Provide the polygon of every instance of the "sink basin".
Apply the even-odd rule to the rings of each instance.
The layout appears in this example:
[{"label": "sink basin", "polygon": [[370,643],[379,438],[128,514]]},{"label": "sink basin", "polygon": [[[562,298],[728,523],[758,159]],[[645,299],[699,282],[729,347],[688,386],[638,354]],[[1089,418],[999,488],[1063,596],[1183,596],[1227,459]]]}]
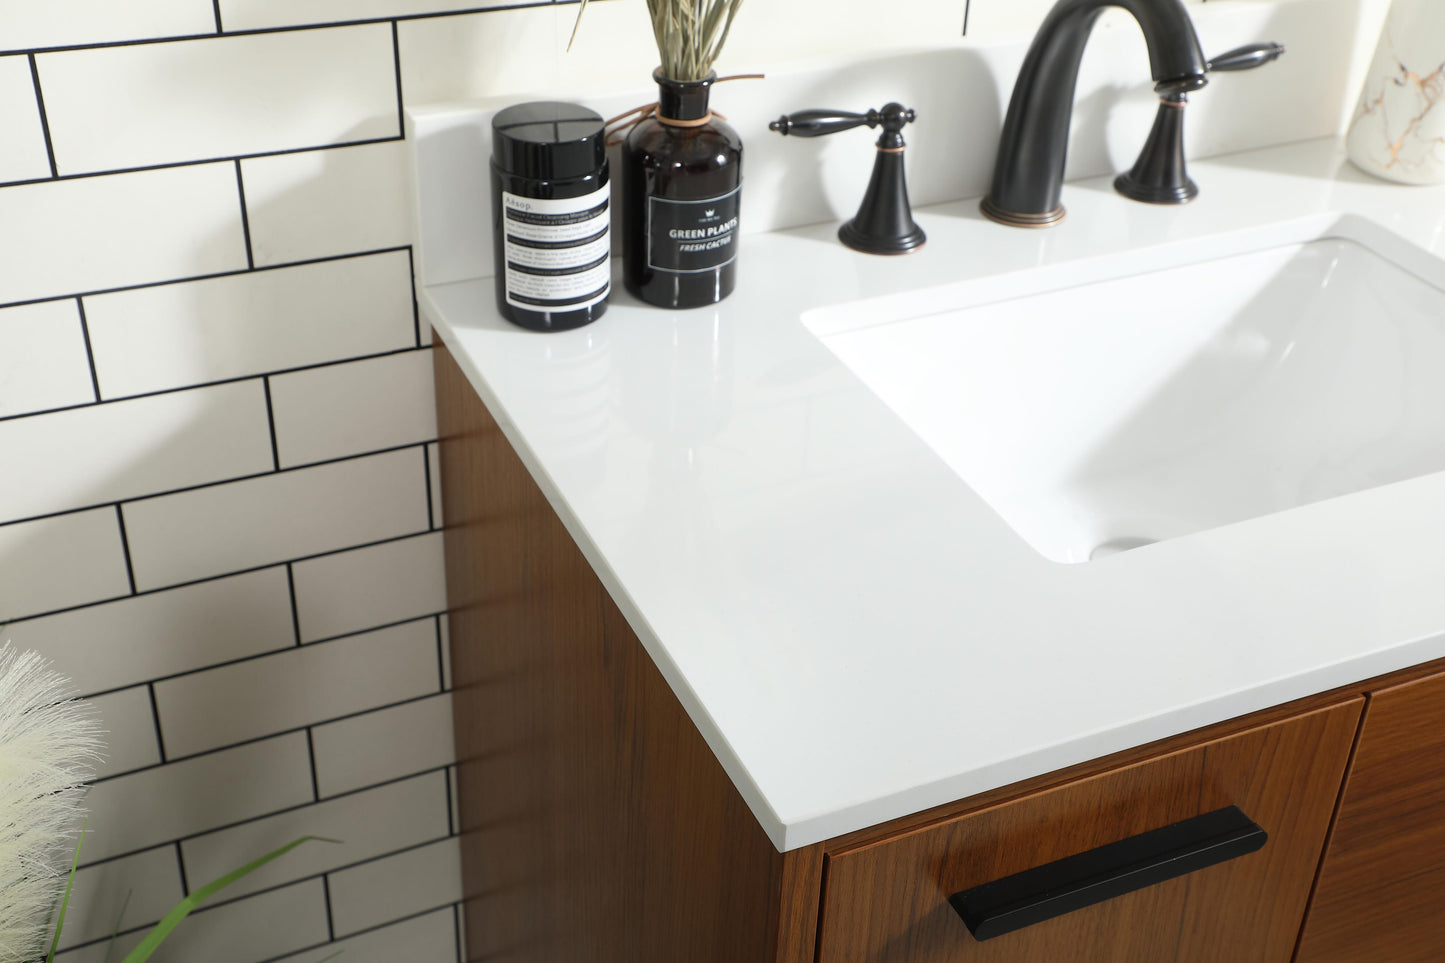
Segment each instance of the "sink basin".
[{"label": "sink basin", "polygon": [[1033,548],[1056,562],[1082,562],[1445,469],[1445,270],[1437,259],[1367,220],[1349,217],[1292,224],[1075,262],[926,291],[890,301],[862,302],[809,312],[803,322]]}]

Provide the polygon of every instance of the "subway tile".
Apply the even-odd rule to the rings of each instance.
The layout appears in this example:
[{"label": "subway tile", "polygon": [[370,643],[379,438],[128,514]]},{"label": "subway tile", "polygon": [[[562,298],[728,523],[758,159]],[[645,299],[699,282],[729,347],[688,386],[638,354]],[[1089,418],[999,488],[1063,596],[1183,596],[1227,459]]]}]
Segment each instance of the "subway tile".
[{"label": "subway tile", "polygon": [[297,648],[157,683],[154,688],[166,747],[172,757],[179,757],[424,695],[436,691],[434,634],[431,622],[425,620],[312,646]]},{"label": "subway tile", "polygon": [[0,191],[0,261],[7,269],[0,273],[0,305],[243,269],[247,267],[240,208],[233,164],[209,164],[13,186]]},{"label": "subway tile", "polygon": [[[0,527],[0,624],[23,617],[125,595],[130,591],[117,516],[112,507]],[[7,628],[12,638],[19,642],[20,629],[13,625]]]},{"label": "subway tile", "polygon": [[406,144],[399,141],[247,159],[242,164],[252,248],[256,265],[268,265],[406,245],[411,242]]},{"label": "subway tile", "polygon": [[453,910],[445,909],[377,929],[279,960],[275,963],[322,963],[339,950],[344,954],[338,958],[346,963],[457,963],[461,958],[455,944],[456,927]]},{"label": "subway tile", "polygon": [[434,533],[296,563],[293,569],[302,641],[311,641],[444,611],[446,604],[441,533]]},{"label": "subway tile", "polygon": [[80,408],[0,422],[0,450],[12,464],[26,465],[26,471],[0,474],[0,521],[58,512],[266,471],[273,466],[263,386],[259,381],[249,381]]},{"label": "subway tile", "polygon": [[[5,131],[5,137],[0,140],[0,184],[24,180],[49,177],[51,173],[28,56],[6,56],[0,58],[0,130]],[[0,26],[0,37],[4,27]]]},{"label": "subway tile", "polygon": [[117,920],[121,931],[159,921],[184,895],[181,886],[179,856],[174,846],[167,845],[118,859],[80,869],[76,872],[60,945],[64,948],[107,937],[116,930]]},{"label": "subway tile", "polygon": [[439,529],[443,527],[444,514],[443,512],[439,444],[434,442],[427,446],[428,450],[431,492],[431,523],[433,528]]},{"label": "subway tile", "polygon": [[[316,773],[320,796],[326,797],[407,775],[447,766],[455,761],[450,694],[443,694],[315,727],[312,731]],[[337,643],[326,643],[321,646],[307,646],[305,650],[328,647]],[[412,671],[421,670],[422,664],[415,663]]]},{"label": "subway tile", "polygon": [[211,879],[242,863],[302,835],[315,835],[342,841],[338,843],[311,842],[291,852],[285,860],[269,864],[227,889],[231,896],[252,892],[444,837],[447,833],[445,782],[439,772],[323,802],[183,841],[182,850],[188,879]]},{"label": "subway tile", "polygon": [[[548,5],[501,10],[478,14],[407,21],[398,24],[403,96],[407,104],[421,104],[478,97],[502,96],[565,86],[557,72],[566,40],[557,11]],[[530,56],[517,56],[518,51],[527,51]]]},{"label": "subway tile", "polygon": [[389,24],[370,25],[66,51],[38,55],[37,61],[57,166],[62,174],[122,169],[329,145],[399,135],[394,55]]},{"label": "subway tile", "polygon": [[94,710],[103,733],[104,759],[97,767],[94,778],[107,778],[161,762],[149,692],[145,685],[86,699]]},{"label": "subway tile", "polygon": [[[152,959],[152,963],[253,963],[324,942],[328,939],[327,910],[324,885],[318,878],[213,907],[204,907],[188,916],[183,924],[177,927]],[[263,854],[257,852],[240,859],[228,871]],[[231,898],[232,887],[224,891],[221,898]],[[284,864],[294,852],[277,860]],[[210,880],[198,880],[198,885]]]},{"label": "subway tile", "polygon": [[420,350],[278,375],[271,378],[271,396],[279,457],[282,468],[382,449],[425,442],[436,437],[435,401],[433,392],[431,351]]},{"label": "subway tile", "polygon": [[102,397],[114,398],[402,349],[414,343],[411,278],[408,257],[401,251],[108,294],[84,299]]},{"label": "subway tile", "polygon": [[63,0],[12,0],[0,5],[0,49],[25,49],[105,43],[210,33],[215,30],[214,11],[209,0]]},{"label": "subway tile", "polygon": [[[85,864],[309,802],[312,798],[309,754],[305,734],[298,732],[134,773],[93,785],[87,798],[89,826],[82,856]],[[256,847],[225,854],[230,865],[210,865],[204,872],[186,877],[199,885],[269,850]]]},{"label": "subway tile", "polygon": [[461,901],[461,866],[459,840],[450,838],[334,873],[329,878],[333,924],[337,935],[344,936],[380,924]]},{"label": "subway tile", "polygon": [[226,30],[256,29],[370,19],[383,19],[468,10],[476,10],[505,5],[512,0],[311,0],[305,4],[290,0],[221,0],[223,24]]},{"label": "subway tile", "polygon": [[[278,567],[116,601],[10,625],[7,631],[16,645],[40,652],[83,693],[109,690],[295,645],[286,569]],[[106,509],[113,523],[114,512]]]},{"label": "subway tile", "polygon": [[77,306],[74,300],[68,299],[0,310],[0,417],[88,403],[96,400]]},{"label": "subway tile", "polygon": [[425,484],[419,449],[404,450],[285,472],[128,503],[123,509],[137,588],[143,590],[414,533],[427,527]]},{"label": "subway tile", "polygon": [[[575,4],[522,7],[459,16],[402,21],[398,26],[403,95],[407,104],[509,96],[520,100],[544,90],[624,90],[643,87],[657,55],[645,8],[621,1],[590,4],[571,51],[566,50],[578,12]],[[747,55],[729,58],[729,64],[742,65],[757,59]],[[730,52],[745,25],[743,16],[729,43]],[[790,55],[775,39],[776,59]],[[773,37],[778,31],[759,27],[757,33]],[[962,3],[955,20],[962,22]],[[866,48],[866,39],[855,46]]]}]

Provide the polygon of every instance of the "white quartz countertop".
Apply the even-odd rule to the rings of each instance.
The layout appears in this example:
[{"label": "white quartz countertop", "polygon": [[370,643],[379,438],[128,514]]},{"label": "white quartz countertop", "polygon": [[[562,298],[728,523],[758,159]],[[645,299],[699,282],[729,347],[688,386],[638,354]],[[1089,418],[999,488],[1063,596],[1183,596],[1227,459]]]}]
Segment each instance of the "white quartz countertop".
[{"label": "white quartz countertop", "polygon": [[1050,562],[1027,545],[800,321],[807,310],[1305,218],[1355,213],[1445,256],[1445,188],[1405,188],[1371,180],[1348,165],[1333,141],[1313,141],[1193,163],[1202,196],[1186,208],[1143,206],[1115,195],[1106,177],[1066,186],[1067,221],[1048,232],[1007,229],[982,219],[974,199],[915,212],[930,241],[908,258],[867,257],[838,245],[833,224],[742,238],[737,292],[718,306],[675,313],[640,305],[616,282],[606,317],[578,331],[541,335],[514,328],[495,311],[492,279],[429,286],[418,292],[424,317],[436,328],[576,539],[775,845],[782,851],[1312,693],[1445,656],[1445,472],[1154,544],[1085,565]]}]

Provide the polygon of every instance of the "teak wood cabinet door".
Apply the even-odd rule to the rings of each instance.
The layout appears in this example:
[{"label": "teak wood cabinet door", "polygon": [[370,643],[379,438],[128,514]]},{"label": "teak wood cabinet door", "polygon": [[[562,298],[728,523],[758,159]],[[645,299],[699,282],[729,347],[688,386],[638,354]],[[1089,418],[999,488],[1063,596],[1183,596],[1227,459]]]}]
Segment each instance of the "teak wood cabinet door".
[{"label": "teak wood cabinet door", "polygon": [[[1164,961],[1236,963],[1286,963],[1291,959],[1364,700],[1356,697],[1316,711],[1076,781],[851,850],[830,852],[826,863],[818,963],[1157,963]],[[1234,804],[1270,834],[1261,850],[985,941],[976,941],[947,901],[951,894]],[[1389,957],[1352,957],[1356,963]]]},{"label": "teak wood cabinet door", "polygon": [[1445,958],[1445,673],[1371,693],[1357,746],[1302,937],[1297,963],[1437,963]]}]

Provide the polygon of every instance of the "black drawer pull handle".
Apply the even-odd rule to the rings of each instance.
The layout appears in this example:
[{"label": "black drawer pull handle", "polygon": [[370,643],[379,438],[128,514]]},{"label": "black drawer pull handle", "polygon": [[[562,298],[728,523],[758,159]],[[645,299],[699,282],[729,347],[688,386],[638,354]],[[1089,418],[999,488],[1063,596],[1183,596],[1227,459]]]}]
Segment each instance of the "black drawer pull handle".
[{"label": "black drawer pull handle", "polygon": [[1233,805],[953,894],[948,900],[977,940],[986,940],[1258,850],[1267,842],[1267,833]]}]

